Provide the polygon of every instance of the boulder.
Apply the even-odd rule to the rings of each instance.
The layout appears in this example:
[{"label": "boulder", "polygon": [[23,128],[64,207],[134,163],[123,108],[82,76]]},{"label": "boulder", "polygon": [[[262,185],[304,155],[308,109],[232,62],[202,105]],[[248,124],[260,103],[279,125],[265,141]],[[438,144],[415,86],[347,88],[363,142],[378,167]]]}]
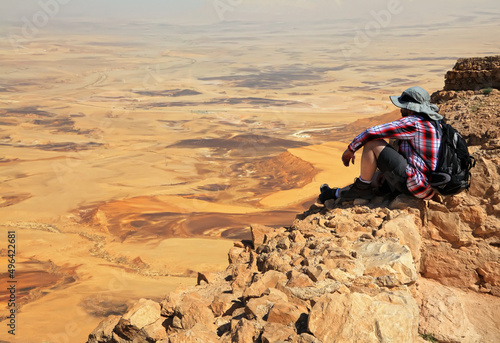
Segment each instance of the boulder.
[{"label": "boulder", "polygon": [[152,300],[146,299],[141,299],[130,308],[127,311],[122,317],[123,320],[128,321],[132,325],[140,329],[157,321],[160,317],[161,313],[161,309],[160,304]]},{"label": "boulder", "polygon": [[480,281],[479,276],[476,270],[478,266],[477,263],[477,257],[473,251],[466,250],[454,249],[447,243],[434,244],[425,248],[422,255],[421,270],[422,275],[427,278],[433,279],[447,286],[451,286],[461,288],[474,288]]},{"label": "boulder", "polygon": [[91,343],[110,342],[112,339],[114,329],[120,320],[120,316],[111,315],[99,323],[99,324],[90,334],[87,343]]},{"label": "boulder", "polygon": [[365,271],[365,267],[361,259],[352,257],[351,255],[339,256],[331,253],[325,257],[322,262],[328,270],[332,273],[337,270],[347,273],[353,276],[362,276]]},{"label": "boulder", "polygon": [[435,282],[429,281],[423,279],[418,282],[418,300],[420,311],[419,332],[422,334],[431,335],[436,338],[439,342],[474,343],[484,342],[471,323],[467,315],[465,307],[457,293],[452,288],[443,286]]},{"label": "boulder", "polygon": [[285,302],[277,302],[273,306],[268,313],[267,321],[270,323],[276,323],[281,324],[286,326],[291,324],[294,325],[304,313],[307,309],[299,309],[296,305]]},{"label": "boulder", "polygon": [[400,244],[408,246],[411,252],[417,270],[419,269],[421,256],[421,251],[420,251],[422,242],[419,230],[415,222],[414,216],[407,214],[401,214],[395,218],[385,222],[377,232],[375,237],[397,238]]},{"label": "boulder", "polygon": [[407,291],[396,291],[378,294],[375,298],[361,293],[341,294],[336,293],[324,295],[317,300],[309,315],[308,326],[309,331],[318,339],[323,342],[349,343],[354,342],[378,343],[383,342],[415,342],[418,335],[418,308],[416,302]]},{"label": "boulder", "polygon": [[169,317],[174,315],[176,307],[181,303],[182,299],[181,295],[179,293],[175,292],[171,292],[162,300],[160,304],[161,308],[161,315],[165,317]]},{"label": "boulder", "polygon": [[459,214],[460,218],[463,222],[467,223],[472,230],[485,224],[486,218],[486,213],[481,207],[477,205],[471,206],[464,206]]},{"label": "boulder", "polygon": [[148,299],[140,299],[138,302],[131,306],[123,316],[119,320],[113,331],[113,339],[119,342],[137,341],[146,337],[147,337],[147,333],[141,329],[158,321],[161,317],[161,309],[160,304]]},{"label": "boulder", "polygon": [[262,245],[268,242],[271,238],[275,237],[286,230],[282,228],[278,229],[259,224],[252,224],[250,228],[251,230],[252,240],[254,249],[256,250]]},{"label": "boulder", "polygon": [[408,247],[392,241],[357,242],[353,247],[362,261],[365,268],[364,275],[372,276],[376,279],[376,283],[380,286],[390,287],[399,286],[415,282],[417,278],[417,274],[411,253]]},{"label": "boulder", "polygon": [[260,335],[261,329],[257,323],[243,318],[236,321],[232,324],[231,337],[231,342],[255,342]]},{"label": "boulder", "polygon": [[257,281],[253,282],[250,286],[246,288],[243,294],[244,297],[260,297],[267,289],[271,288],[275,288],[279,283],[283,283],[287,282],[287,277],[285,274],[275,270],[270,270],[262,274],[258,278],[256,277]]},{"label": "boulder", "polygon": [[232,277],[231,286],[234,292],[245,289],[246,287],[250,285],[253,278],[256,273],[258,273],[258,269],[256,265],[253,261],[246,263],[238,263],[232,264],[228,267],[228,271],[230,272]]},{"label": "boulder", "polygon": [[289,337],[295,337],[297,333],[293,329],[284,325],[272,322],[270,322],[264,326],[261,339],[262,339],[262,343],[272,343],[289,341]]},{"label": "boulder", "polygon": [[286,273],[292,269],[290,256],[277,253],[276,251],[272,253],[258,256],[259,262],[260,270],[265,271],[273,270],[281,272]]},{"label": "boulder", "polygon": [[182,303],[176,307],[175,316],[179,318],[182,329],[186,330],[191,329],[197,324],[202,324],[206,327],[210,329],[215,329],[215,317],[213,313],[209,307],[210,303],[207,303],[206,299],[201,299],[198,295],[194,294],[189,294],[183,298]]},{"label": "boulder", "polygon": [[142,330],[144,334],[144,336],[154,341],[159,341],[167,338],[167,334],[166,329],[164,325],[166,319],[162,317],[160,317],[157,321],[149,325],[145,326]]},{"label": "boulder", "polygon": [[263,296],[259,298],[250,298],[245,306],[245,311],[248,319],[262,319],[267,316],[271,308],[277,303],[283,303],[288,301],[286,294],[276,289],[269,289],[268,294]]},{"label": "boulder", "polygon": [[484,282],[488,283],[494,286],[500,286],[500,262],[488,261],[481,265],[477,270],[478,274],[483,278]]},{"label": "boulder", "polygon": [[314,285],[314,282],[305,274],[301,272],[295,271],[291,271],[289,274],[289,279],[286,284],[287,287],[310,287]]},{"label": "boulder", "polygon": [[472,230],[467,226],[463,224],[458,213],[449,213],[438,211],[429,211],[428,216],[430,223],[429,225],[433,225],[437,230],[442,238],[451,243],[453,247],[457,248],[466,244],[474,241],[472,234]]},{"label": "boulder", "polygon": [[239,300],[233,293],[222,293],[215,296],[213,301],[210,305],[210,309],[211,309],[215,317],[220,317],[224,315],[230,315],[235,308],[244,306]]}]

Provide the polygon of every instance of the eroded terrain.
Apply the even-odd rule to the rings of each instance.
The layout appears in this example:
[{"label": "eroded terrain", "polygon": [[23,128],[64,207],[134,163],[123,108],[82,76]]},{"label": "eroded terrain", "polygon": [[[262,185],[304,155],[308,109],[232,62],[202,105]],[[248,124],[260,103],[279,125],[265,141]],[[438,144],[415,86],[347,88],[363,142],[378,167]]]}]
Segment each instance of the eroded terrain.
[{"label": "eroded terrain", "polygon": [[[357,175],[357,168],[344,169],[339,157],[348,141],[365,126],[398,117],[387,96],[400,93],[404,88],[417,84],[432,91],[442,88],[443,75],[458,57],[489,54],[495,39],[482,36],[485,29],[499,28],[485,21],[465,30],[451,26],[428,27],[427,41],[406,35],[404,29],[380,37],[361,52],[348,55],[336,47],[347,39],[335,26],[325,24],[288,32],[252,25],[189,28],[147,26],[102,30],[97,23],[93,30],[74,29],[78,35],[64,34],[71,26],[51,26],[38,35],[16,45],[3,41],[0,45],[2,82],[0,89],[0,228],[17,231],[16,265],[18,320],[17,342],[81,341],[106,315],[124,313],[126,306],[142,296],[158,300],[178,286],[192,285],[197,271],[223,270],[227,264],[227,252],[233,241],[249,237],[248,224],[260,223],[276,227],[286,225],[313,201],[322,182],[345,185]],[[404,39],[419,47],[412,51],[400,51],[396,43]],[[7,269],[5,243],[2,248],[2,281]],[[0,316],[6,318],[6,299],[2,295]],[[4,330],[0,331],[0,339],[10,339]],[[137,34],[147,29],[148,35]]]}]

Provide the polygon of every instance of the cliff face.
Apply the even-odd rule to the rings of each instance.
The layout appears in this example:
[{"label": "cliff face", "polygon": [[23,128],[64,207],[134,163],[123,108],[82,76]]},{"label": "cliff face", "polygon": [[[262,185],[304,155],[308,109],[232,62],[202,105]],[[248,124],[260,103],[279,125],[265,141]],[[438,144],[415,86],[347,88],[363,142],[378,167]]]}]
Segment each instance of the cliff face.
[{"label": "cliff face", "polygon": [[477,164],[473,171],[473,182],[469,192],[446,198],[438,196],[427,202],[403,196],[393,199],[377,198],[368,203],[359,201],[343,204],[327,202],[326,206],[314,205],[286,228],[274,229],[260,225],[252,225],[252,242],[238,242],[229,252],[229,267],[219,274],[200,273],[197,286],[171,293],[160,303],[144,299],[127,310],[123,316],[109,316],[90,334],[88,342],[307,342],[424,342],[428,340],[442,342],[497,342],[500,335],[500,173],[500,94],[495,90],[491,92],[437,92],[432,98],[441,105],[441,112],[467,139]]},{"label": "cliff face", "polygon": [[445,90],[478,90],[490,87],[499,89],[500,85],[500,56],[488,56],[490,57],[478,58],[465,58],[459,59],[453,68],[453,70],[447,72],[445,78]]}]

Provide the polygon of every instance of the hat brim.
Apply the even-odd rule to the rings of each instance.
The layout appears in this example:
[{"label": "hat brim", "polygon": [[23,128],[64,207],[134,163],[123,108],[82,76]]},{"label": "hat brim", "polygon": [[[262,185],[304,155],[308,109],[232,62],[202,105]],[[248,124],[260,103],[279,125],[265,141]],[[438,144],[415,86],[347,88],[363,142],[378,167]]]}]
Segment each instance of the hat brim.
[{"label": "hat brim", "polygon": [[396,107],[407,109],[417,113],[422,113],[426,114],[430,118],[434,120],[440,120],[444,117],[435,110],[439,109],[437,106],[429,103],[427,104],[421,104],[413,102],[406,102],[399,100],[402,98],[399,96],[390,96],[391,101]]},{"label": "hat brim", "polygon": [[400,108],[408,108],[408,102],[401,102],[400,100],[400,96],[390,96],[390,99],[392,103],[396,106]]}]

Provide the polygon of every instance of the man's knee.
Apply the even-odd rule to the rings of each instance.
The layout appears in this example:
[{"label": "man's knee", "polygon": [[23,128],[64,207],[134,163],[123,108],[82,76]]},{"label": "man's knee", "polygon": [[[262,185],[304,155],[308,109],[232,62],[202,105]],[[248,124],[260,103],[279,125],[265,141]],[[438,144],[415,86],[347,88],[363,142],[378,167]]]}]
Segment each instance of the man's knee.
[{"label": "man's knee", "polygon": [[373,152],[377,158],[382,151],[388,144],[385,140],[381,139],[379,140],[373,140],[369,142],[365,145],[364,149],[366,149]]}]

